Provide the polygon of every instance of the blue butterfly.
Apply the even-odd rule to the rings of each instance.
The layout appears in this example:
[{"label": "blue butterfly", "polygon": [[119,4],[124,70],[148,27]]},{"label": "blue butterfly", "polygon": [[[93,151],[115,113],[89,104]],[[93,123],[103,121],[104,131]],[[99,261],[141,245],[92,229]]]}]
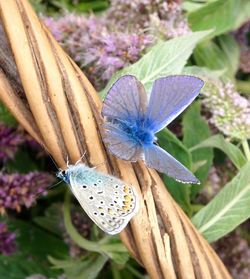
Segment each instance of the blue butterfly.
[{"label": "blue butterfly", "polygon": [[199,183],[199,180],[184,166],[167,152],[155,144],[157,140],[155,134],[165,127],[190,105],[197,96],[204,84],[202,80],[196,77],[184,75],[170,76],[157,79],[154,83],[150,97],[148,102],[146,92],[141,82],[131,75],[125,75],[117,80],[110,89],[104,101],[102,113],[106,120],[104,127],[105,131],[104,140],[109,151],[119,158],[133,162],[142,159],[148,167],[156,169],[160,172],[164,173],[180,182],[187,183]]}]

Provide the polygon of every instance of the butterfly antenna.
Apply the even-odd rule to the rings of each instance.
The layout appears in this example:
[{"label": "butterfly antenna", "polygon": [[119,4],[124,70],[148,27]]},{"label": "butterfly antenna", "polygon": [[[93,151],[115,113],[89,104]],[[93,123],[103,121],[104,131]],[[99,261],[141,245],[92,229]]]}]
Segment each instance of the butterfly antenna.
[{"label": "butterfly antenna", "polygon": [[35,196],[36,199],[42,194],[47,191],[52,189],[53,188],[57,186],[64,181],[62,180],[61,180],[56,183],[47,187],[47,188],[37,193]]},{"label": "butterfly antenna", "polygon": [[[57,169],[57,170],[61,170],[60,169],[56,162],[51,155],[49,151],[45,145],[43,143],[39,142],[39,144],[43,147],[47,154],[50,158],[54,165]],[[68,154],[67,156],[67,165],[68,167],[69,159]]]},{"label": "butterfly antenna", "polygon": [[105,161],[93,167],[94,168],[98,168],[98,167],[108,163],[108,161],[106,159]]},{"label": "butterfly antenna", "polygon": [[84,153],[75,164],[76,165],[80,163],[81,163],[82,159],[83,158],[84,158],[86,154],[86,150],[85,149]]}]

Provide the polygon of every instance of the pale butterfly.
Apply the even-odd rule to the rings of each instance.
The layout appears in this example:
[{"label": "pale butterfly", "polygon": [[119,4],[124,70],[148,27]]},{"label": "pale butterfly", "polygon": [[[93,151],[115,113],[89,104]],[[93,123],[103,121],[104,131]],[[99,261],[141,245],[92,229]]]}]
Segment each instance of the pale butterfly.
[{"label": "pale butterfly", "polygon": [[199,180],[184,166],[167,152],[155,144],[157,139],[155,134],[164,128],[191,104],[198,95],[204,84],[202,80],[196,77],[184,75],[171,76],[160,78],[155,81],[148,102],[146,93],[143,84],[133,76],[129,75],[125,75],[118,79],[113,85],[105,98],[102,110],[102,115],[106,118],[104,140],[110,152],[122,159],[134,162],[141,159],[144,160],[146,165],[168,175],[183,183],[199,183]]},{"label": "pale butterfly", "polygon": [[69,185],[72,192],[84,210],[96,225],[105,232],[112,235],[120,233],[126,226],[132,217],[137,213],[139,206],[139,199],[137,194],[133,187],[118,179],[113,176],[102,173],[97,171],[93,168],[88,167],[82,163],[78,162],[74,165],[68,165],[67,170],[60,170],[56,175],[63,180]]}]

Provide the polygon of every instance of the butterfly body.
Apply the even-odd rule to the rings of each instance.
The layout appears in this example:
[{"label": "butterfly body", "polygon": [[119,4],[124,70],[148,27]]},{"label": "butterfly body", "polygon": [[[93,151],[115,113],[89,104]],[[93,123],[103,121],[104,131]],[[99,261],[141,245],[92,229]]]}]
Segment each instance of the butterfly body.
[{"label": "butterfly body", "polygon": [[154,168],[174,178],[178,181],[185,183],[199,183],[198,179],[184,166],[164,150],[154,144],[157,139],[155,134],[164,128],[174,119],[196,98],[204,84],[204,82],[198,78],[190,76],[171,76],[159,79],[154,82],[152,91],[148,100],[147,95],[143,86],[134,76],[126,75],[116,81],[109,91],[104,101],[102,113],[106,120],[104,125],[105,131],[104,141],[107,145],[110,152],[122,159],[134,162],[142,158],[148,167]]},{"label": "butterfly body", "polygon": [[63,180],[69,185],[72,192],[82,207],[90,218],[104,231],[109,234],[117,234],[124,228],[137,211],[139,204],[137,195],[135,191],[131,186],[126,184],[122,181],[114,177],[97,171],[93,167],[92,169],[81,163],[74,165],[69,165],[65,171],[58,172],[57,176]]},{"label": "butterfly body", "polygon": [[114,126],[115,124],[118,128],[123,130],[127,132],[131,136],[131,140],[133,140],[135,144],[138,144],[142,146],[150,144],[154,144],[152,143],[157,139],[152,131],[153,130],[151,130],[144,126],[144,119],[140,119],[140,121],[139,122],[131,123],[125,122],[118,120],[115,121]]}]

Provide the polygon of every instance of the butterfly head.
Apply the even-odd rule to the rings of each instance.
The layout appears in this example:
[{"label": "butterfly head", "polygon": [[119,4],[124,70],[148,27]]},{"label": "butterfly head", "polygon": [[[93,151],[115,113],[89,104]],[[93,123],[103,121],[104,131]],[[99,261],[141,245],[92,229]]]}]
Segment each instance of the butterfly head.
[{"label": "butterfly head", "polygon": [[70,183],[68,173],[67,171],[60,169],[59,170],[56,175],[57,177],[61,179],[68,184]]}]

